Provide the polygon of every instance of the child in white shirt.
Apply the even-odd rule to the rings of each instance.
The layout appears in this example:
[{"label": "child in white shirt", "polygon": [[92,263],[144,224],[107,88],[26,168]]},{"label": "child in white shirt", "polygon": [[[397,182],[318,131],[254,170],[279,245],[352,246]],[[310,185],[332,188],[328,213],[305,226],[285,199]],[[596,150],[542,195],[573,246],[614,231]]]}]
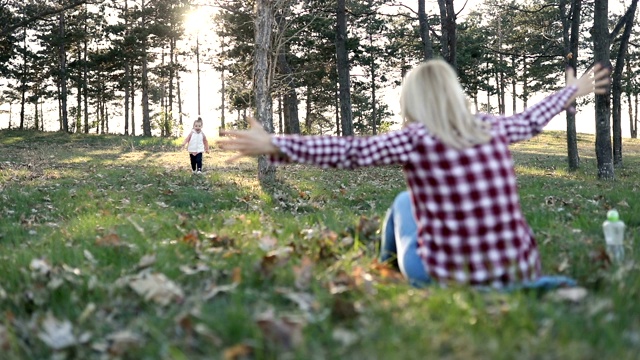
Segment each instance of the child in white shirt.
[{"label": "child in white shirt", "polygon": [[198,119],[194,121],[193,128],[189,135],[185,139],[181,147],[184,148],[186,147],[190,155],[191,166],[193,174],[202,174],[202,162],[203,152],[209,153],[209,147],[207,139],[205,135],[202,131],[203,121],[199,116]]}]

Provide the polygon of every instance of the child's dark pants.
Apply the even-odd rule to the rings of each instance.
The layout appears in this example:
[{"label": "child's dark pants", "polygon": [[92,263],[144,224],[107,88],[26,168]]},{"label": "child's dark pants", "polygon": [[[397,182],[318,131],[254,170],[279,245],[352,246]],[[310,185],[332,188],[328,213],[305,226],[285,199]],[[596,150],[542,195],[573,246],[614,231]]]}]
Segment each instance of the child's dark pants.
[{"label": "child's dark pants", "polygon": [[199,153],[195,155],[191,154],[190,155],[191,166],[193,171],[201,171],[202,169],[202,160],[203,154],[201,153]]}]

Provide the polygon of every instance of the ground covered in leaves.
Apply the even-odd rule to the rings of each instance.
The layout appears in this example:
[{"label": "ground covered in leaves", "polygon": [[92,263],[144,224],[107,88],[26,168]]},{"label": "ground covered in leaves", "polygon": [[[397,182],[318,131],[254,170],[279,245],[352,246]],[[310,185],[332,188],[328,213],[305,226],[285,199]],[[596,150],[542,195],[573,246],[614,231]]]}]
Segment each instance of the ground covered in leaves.
[{"label": "ground covered in leaves", "polygon": [[[640,222],[640,141],[626,138],[623,145],[624,167],[616,169],[616,181],[597,181],[592,136],[579,135],[581,170],[566,172],[564,134],[555,131],[514,147],[523,210],[537,237],[546,273],[566,275],[577,279],[581,287],[547,293],[501,293],[462,288],[411,288],[394,269],[375,261],[380,221],[397,192],[405,187],[399,167],[338,171],[291,165],[277,169],[277,184],[260,184],[256,178],[256,161],[246,160],[234,165],[223,162],[233,154],[215,150],[205,156],[205,174],[192,176],[187,154],[176,149],[180,140],[2,131],[0,140],[0,359],[297,359],[554,358],[571,359],[634,358],[640,350],[640,277],[636,247]],[[627,225],[626,261],[612,265],[604,251],[601,226],[607,210],[616,207]]]}]

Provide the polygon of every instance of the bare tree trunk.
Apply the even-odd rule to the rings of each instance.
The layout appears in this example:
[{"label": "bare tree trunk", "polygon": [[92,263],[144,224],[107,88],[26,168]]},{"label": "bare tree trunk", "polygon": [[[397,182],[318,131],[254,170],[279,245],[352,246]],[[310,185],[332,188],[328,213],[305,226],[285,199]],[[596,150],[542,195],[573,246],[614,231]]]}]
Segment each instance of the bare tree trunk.
[{"label": "bare tree trunk", "polygon": [[311,133],[312,114],[313,98],[313,94],[312,89],[310,85],[308,85],[306,89],[306,108],[305,127],[306,133],[309,134]]},{"label": "bare tree trunk", "polygon": [[516,55],[512,55],[511,58],[512,68],[514,72],[512,79],[511,86],[512,84],[512,114],[516,114],[517,112],[517,86],[516,71]]},{"label": "bare tree trunk", "polygon": [[453,0],[438,0],[439,10],[440,10],[441,30],[442,36],[441,34],[442,54],[443,58],[455,69],[457,69],[456,52],[457,45],[456,26],[456,15],[453,4]]},{"label": "bare tree trunk", "polygon": [[526,56],[523,56],[523,88],[522,92],[523,102],[523,108],[526,109],[528,104],[529,89],[528,72],[528,65]]},{"label": "bare tree trunk", "polygon": [[[634,126],[633,111],[634,105],[632,101],[632,92],[629,90],[626,93],[626,100],[628,104],[628,111],[630,130],[630,134],[633,139],[634,137]],[[630,61],[631,60],[628,52],[627,51],[626,60],[626,74],[625,81],[626,79],[627,89],[632,89],[633,84],[632,83],[632,71]]]},{"label": "bare tree trunk", "polygon": [[[125,54],[124,68],[125,72],[124,87],[125,92],[124,105],[124,135],[129,135],[129,122],[130,82],[130,64],[129,59],[128,48]],[[125,36],[129,36],[129,23],[128,4],[128,0],[125,0],[124,5],[125,29]]]},{"label": "bare tree trunk", "polygon": [[[77,91],[76,97],[77,105],[75,131],[77,133],[81,133],[82,125],[81,127],[82,121],[82,79],[82,71],[78,67],[77,72],[77,87],[76,91]],[[81,48],[82,47],[78,46],[77,51],[77,60],[78,64],[82,64],[82,53]]]},{"label": "bare tree trunk", "polygon": [[[575,72],[577,68],[578,48],[581,5],[581,0],[571,0],[571,6],[568,13],[566,0],[560,0],[560,13],[563,29],[563,39],[565,62],[566,67],[571,67]],[[568,166],[569,170],[573,171],[578,169],[580,164],[580,159],[578,151],[577,143],[576,120],[574,111],[565,111],[567,126],[567,144]],[[576,102],[574,102],[572,107],[576,108]]]},{"label": "bare tree trunk", "polygon": [[28,67],[27,52],[27,44],[26,40],[27,36],[26,27],[23,27],[23,46],[24,50],[23,57],[20,91],[21,95],[20,122],[19,129],[24,129],[25,117],[26,93],[27,89],[26,84],[27,71]]},{"label": "bare tree trunk", "polygon": [[346,44],[347,37],[346,16],[346,9],[345,0],[337,0],[337,21],[336,44],[337,66],[338,73],[339,93],[342,136],[353,136],[353,124],[350,94],[350,75],[348,54]]},{"label": "bare tree trunk", "polygon": [[336,132],[336,135],[339,136],[341,135],[341,131],[340,116],[339,117],[340,111],[340,102],[339,89],[337,88],[335,92],[335,99],[334,103],[335,109]]},{"label": "bare tree trunk", "polygon": [[[151,136],[150,114],[149,103],[149,87],[148,76],[147,35],[143,35],[142,42],[142,53],[143,51],[142,60],[142,102],[143,120],[142,118],[143,126],[143,136]],[[145,0],[143,0],[141,10],[142,8],[142,13],[141,24],[144,28],[146,25],[145,4]]]},{"label": "bare tree trunk", "polygon": [[[298,107],[298,100],[296,90],[296,84],[293,71],[290,66],[287,60],[287,46],[283,44],[279,46],[279,50],[277,58],[278,67],[280,72],[284,77],[284,81],[286,88],[284,95],[284,109],[287,114],[286,118],[289,124],[288,128],[291,134],[300,134],[300,125]],[[282,17],[280,15],[276,15],[276,20],[281,37],[284,30],[283,21]]]},{"label": "bare tree trunk", "polygon": [[[257,119],[261,122],[264,129],[269,133],[273,133],[272,105],[271,94],[271,68],[269,62],[269,56],[271,52],[272,31],[274,23],[273,5],[272,0],[257,0],[256,5],[255,36],[255,55],[253,72],[254,78],[256,111]],[[264,156],[260,156],[258,160],[258,177],[261,182],[270,183],[275,182],[275,167],[269,164]]]},{"label": "bare tree trunk", "polygon": [[284,128],[283,127],[283,97],[280,93],[278,96],[278,122],[279,126],[278,129],[278,134],[283,135]]},{"label": "bare tree trunk", "polygon": [[[176,39],[173,35],[170,40],[170,57],[169,78],[168,83],[169,87],[168,104],[168,117],[171,122],[175,124],[173,113],[174,93],[175,64]],[[170,136],[172,134],[167,134]]]},{"label": "bare tree trunk", "polygon": [[134,77],[135,72],[135,68],[133,64],[131,64],[131,78],[130,76],[131,96],[131,135],[134,136],[136,135],[135,118],[135,75]]},{"label": "bare tree trunk", "polygon": [[[224,64],[222,64],[221,69],[221,109],[220,107],[221,115],[221,124],[220,128],[225,130],[226,126],[225,121],[225,115],[226,107],[225,103],[226,93],[225,85],[226,87],[225,78],[225,69]],[[224,48],[225,44],[224,39],[223,37],[221,43],[222,51],[224,54]],[[281,127],[279,131],[282,131]]]},{"label": "bare tree trunk", "polygon": [[[599,179],[608,180],[614,179],[614,172],[611,143],[610,130],[610,94],[595,95],[596,138],[595,150],[596,154]],[[593,30],[594,52],[594,61],[606,64],[610,64],[610,57],[608,21],[608,0],[595,0],[594,5],[594,23]]]},{"label": "bare tree trunk", "polygon": [[[88,41],[86,35],[83,40],[83,89],[84,111],[84,133],[87,134],[89,133],[89,122],[88,99],[88,80]],[[84,12],[84,33],[87,34],[88,32],[87,11],[87,5],[85,5]]]},{"label": "bare tree trunk", "polygon": [[418,0],[418,10],[419,28],[422,44],[424,60],[428,60],[433,58],[433,48],[432,43],[430,37],[428,20],[426,15],[425,4],[425,0]]},{"label": "bare tree trunk", "polygon": [[65,45],[65,16],[64,12],[59,14],[59,34],[61,42],[59,46],[60,76],[61,91],[60,96],[61,96],[62,126],[61,130],[67,133],[69,132],[68,121],[67,96],[66,52]]},{"label": "bare tree trunk", "polygon": [[[377,135],[377,121],[376,86],[376,66],[375,61],[376,57],[375,54],[371,54],[370,76],[371,78],[371,97],[372,119],[371,118],[372,126],[372,131],[373,135]],[[371,49],[374,49],[372,30],[368,30],[368,38]],[[372,9],[372,0],[369,0],[369,5]]]},{"label": "bare tree trunk", "polygon": [[622,166],[622,141],[621,118],[622,86],[622,74],[630,36],[633,25],[638,0],[632,0],[631,4],[626,15],[627,17],[623,34],[620,40],[620,44],[612,77],[613,112],[613,154],[614,166]]}]

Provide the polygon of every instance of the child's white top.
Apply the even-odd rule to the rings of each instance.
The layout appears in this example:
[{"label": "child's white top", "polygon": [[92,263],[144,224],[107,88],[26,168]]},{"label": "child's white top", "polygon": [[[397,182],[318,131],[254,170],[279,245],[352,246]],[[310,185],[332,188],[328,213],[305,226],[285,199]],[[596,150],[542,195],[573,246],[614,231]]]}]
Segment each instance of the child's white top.
[{"label": "child's white top", "polygon": [[194,154],[201,153],[205,151],[205,146],[206,138],[203,132],[197,133],[199,132],[192,131],[190,135],[189,134],[188,152]]}]

